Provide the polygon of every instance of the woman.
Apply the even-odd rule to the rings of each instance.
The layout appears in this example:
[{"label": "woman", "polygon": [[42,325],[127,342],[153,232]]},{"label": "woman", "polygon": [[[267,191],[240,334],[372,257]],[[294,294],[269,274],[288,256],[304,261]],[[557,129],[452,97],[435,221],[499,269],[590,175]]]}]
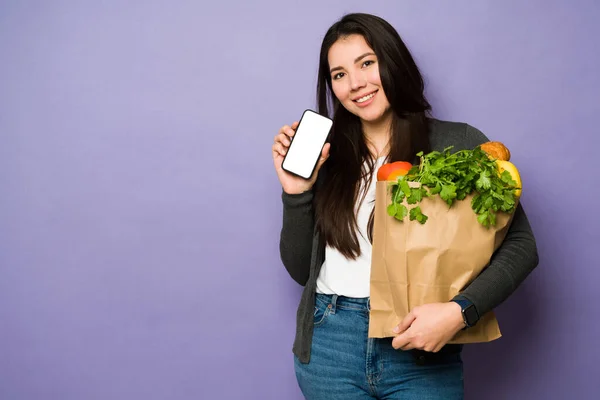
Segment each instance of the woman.
[{"label": "woman", "polygon": [[[283,190],[283,224],[280,241],[281,258],[291,277],[304,287],[297,315],[297,327],[294,347],[296,376],[306,399],[463,399],[461,345],[445,345],[455,334],[504,301],[536,266],[538,262],[535,240],[523,209],[519,205],[504,242],[494,255],[490,264],[462,293],[446,303],[427,304],[416,308],[398,325],[396,338],[368,339],[370,258],[369,223],[372,218],[376,170],[384,163],[399,160],[417,162],[416,153],[454,146],[454,150],[472,148],[488,140],[481,132],[467,124],[441,121],[426,116],[431,108],[424,95],[423,79],[411,55],[394,28],[381,18],[366,14],[351,14],[345,16],[327,31],[321,47],[318,86],[319,113],[333,116],[334,123],[329,143],[324,146],[313,176],[308,181],[287,173],[280,167],[298,123],[282,127],[275,138],[273,152],[275,168]],[[478,311],[467,320],[463,312],[467,308]]]}]

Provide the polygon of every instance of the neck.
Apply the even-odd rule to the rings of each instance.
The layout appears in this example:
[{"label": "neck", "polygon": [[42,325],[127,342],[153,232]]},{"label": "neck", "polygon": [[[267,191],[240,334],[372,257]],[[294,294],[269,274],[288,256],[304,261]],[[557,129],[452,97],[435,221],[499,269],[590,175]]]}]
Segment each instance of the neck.
[{"label": "neck", "polygon": [[375,121],[362,121],[362,127],[368,147],[375,158],[387,155],[389,151],[389,146],[388,146],[391,134],[391,126],[392,118],[391,113],[388,113]]}]

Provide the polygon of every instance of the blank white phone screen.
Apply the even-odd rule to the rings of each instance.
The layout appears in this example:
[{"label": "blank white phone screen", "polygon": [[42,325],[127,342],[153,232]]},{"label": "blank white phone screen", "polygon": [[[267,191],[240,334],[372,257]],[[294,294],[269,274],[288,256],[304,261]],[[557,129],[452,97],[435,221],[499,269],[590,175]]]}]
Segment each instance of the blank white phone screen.
[{"label": "blank white phone screen", "polygon": [[307,179],[311,176],[314,167],[321,153],[322,148],[326,141],[329,132],[332,126],[331,120],[311,111],[305,111],[298,127],[295,133],[291,144],[283,164],[283,168]]}]

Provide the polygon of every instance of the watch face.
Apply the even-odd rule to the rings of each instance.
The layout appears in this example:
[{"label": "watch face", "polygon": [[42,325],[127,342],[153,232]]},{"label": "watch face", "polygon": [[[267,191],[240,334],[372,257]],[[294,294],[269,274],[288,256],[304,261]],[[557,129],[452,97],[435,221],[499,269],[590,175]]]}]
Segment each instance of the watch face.
[{"label": "watch face", "polygon": [[474,306],[469,306],[464,310],[464,314],[466,319],[467,324],[470,326],[476,323],[478,316],[477,312]]}]

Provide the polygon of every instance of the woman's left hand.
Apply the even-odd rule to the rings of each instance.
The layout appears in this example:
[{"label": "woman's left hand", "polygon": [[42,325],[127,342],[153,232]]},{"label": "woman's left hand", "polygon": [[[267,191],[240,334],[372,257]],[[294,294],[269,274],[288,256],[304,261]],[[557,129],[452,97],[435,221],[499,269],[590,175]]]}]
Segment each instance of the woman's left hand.
[{"label": "woman's left hand", "polygon": [[406,350],[415,349],[424,350],[430,352],[437,352],[461,330],[465,327],[462,316],[460,305],[454,302],[446,303],[431,303],[416,307],[408,314],[394,330],[398,335],[392,340],[392,346],[396,349]]}]

